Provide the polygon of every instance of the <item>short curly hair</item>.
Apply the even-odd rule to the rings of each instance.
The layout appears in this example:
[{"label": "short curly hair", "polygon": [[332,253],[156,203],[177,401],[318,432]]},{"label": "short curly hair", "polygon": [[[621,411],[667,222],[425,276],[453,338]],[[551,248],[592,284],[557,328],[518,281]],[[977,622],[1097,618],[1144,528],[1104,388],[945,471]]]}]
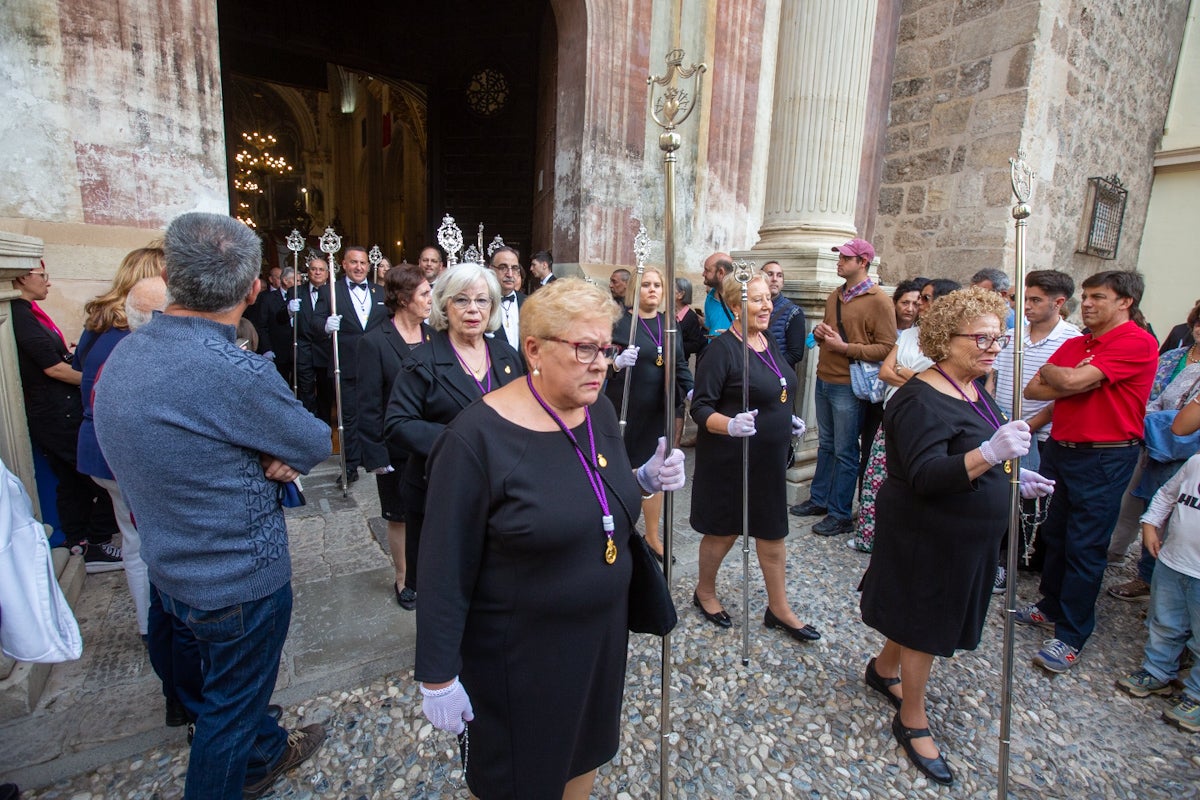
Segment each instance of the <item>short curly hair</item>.
[{"label": "short curly hair", "polygon": [[544,285],[522,305],[520,316],[520,335],[522,343],[528,337],[546,339],[564,336],[574,323],[581,321],[601,320],[611,325],[621,318],[624,310],[616,304],[607,290],[582,279],[565,277]]},{"label": "short curly hair", "polygon": [[919,329],[919,345],[923,353],[937,364],[948,357],[952,335],[958,332],[962,325],[971,323],[986,315],[994,316],[1003,326],[1008,310],[1008,305],[1000,295],[993,291],[977,287],[970,287],[954,291],[936,300],[921,315]]}]

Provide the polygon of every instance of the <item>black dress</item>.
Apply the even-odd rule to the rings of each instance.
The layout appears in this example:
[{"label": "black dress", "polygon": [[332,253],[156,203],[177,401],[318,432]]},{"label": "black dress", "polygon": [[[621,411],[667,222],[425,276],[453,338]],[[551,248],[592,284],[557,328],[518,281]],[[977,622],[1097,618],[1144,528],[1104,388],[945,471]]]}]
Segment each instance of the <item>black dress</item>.
[{"label": "black dress", "polygon": [[[999,464],[972,481],[968,479],[963,456],[994,435],[994,428],[965,401],[943,394],[920,379],[909,380],[887,404],[884,423],[888,475],[878,492],[875,545],[864,580],[861,608],[864,623],[909,649],[949,657],[957,650],[974,650],[978,645],[993,587],[999,543],[1009,523],[1010,477]],[[1002,423],[1002,413],[988,393],[980,390],[980,397]]]},{"label": "black dress", "polygon": [[[742,410],[742,342],[727,330],[708,344],[697,365],[691,413],[698,426],[690,524],[700,534],[723,536],[741,535],[742,439],[708,432],[705,421],[716,412],[732,417]],[[752,488],[749,509],[749,534],[755,538],[770,540],[786,538],[788,531],[786,470],[787,453],[791,438],[791,411],[796,389],[795,373],[788,366],[771,336],[764,334],[769,350],[760,356],[749,353],[749,407],[759,411],[755,424],[757,433],[749,439],[749,481]],[[787,398],[782,403],[780,377],[763,361],[772,359],[786,382]]]},{"label": "black dress", "polygon": [[[616,562],[607,565],[600,506],[572,445],[561,431],[534,432],[507,421],[483,401],[458,414],[435,445],[429,461],[429,504],[425,521],[431,532],[420,551],[421,587],[417,613],[416,679],[440,683],[458,675],[472,702],[475,718],[469,725],[468,785],[480,798],[560,799],[566,782],[612,759],[618,746],[627,649],[628,591],[631,569],[628,540],[640,508],[640,494],[620,440],[616,415],[606,397],[591,406],[592,426],[615,529]],[[591,453],[585,424],[572,430],[586,453]],[[553,476],[553,490],[547,490],[546,476]]]},{"label": "black dress", "polygon": [[[664,315],[659,314],[654,318],[638,321],[633,344],[639,348],[638,360],[632,369],[633,379],[630,389],[629,407],[626,416],[625,441],[631,464],[640,466],[654,454],[658,438],[664,435],[666,419],[664,413],[664,380],[665,366],[657,366],[658,353],[655,337],[661,342],[664,325]],[[683,353],[680,337],[675,336],[676,407],[675,417],[682,418],[686,393],[693,388],[692,376]],[[619,372],[611,372],[604,391],[618,413],[621,409],[625,380],[631,370],[624,369]],[[631,315],[627,313],[613,327],[613,343],[624,346],[628,344]]]}]

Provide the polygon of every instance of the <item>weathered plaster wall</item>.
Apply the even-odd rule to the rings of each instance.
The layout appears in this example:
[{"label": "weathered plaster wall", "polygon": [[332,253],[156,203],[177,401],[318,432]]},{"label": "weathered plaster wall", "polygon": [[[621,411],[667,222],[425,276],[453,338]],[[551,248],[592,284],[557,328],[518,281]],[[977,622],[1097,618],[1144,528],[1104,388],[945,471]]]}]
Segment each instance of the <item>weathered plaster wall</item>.
[{"label": "weathered plaster wall", "polygon": [[[1153,153],[1164,118],[1187,0],[1140,4],[1089,4],[1067,0],[910,0],[901,18],[876,243],[883,261],[882,276],[889,281],[920,274],[965,279],[982,266],[1012,270],[1012,203],[1008,159],[1022,146],[1037,173],[1027,249],[1029,268],[1057,266],[1080,276],[1102,269],[1133,267],[1144,221]],[[1118,173],[1131,193],[1118,260],[1110,262],[1074,254],[1088,176]]]}]

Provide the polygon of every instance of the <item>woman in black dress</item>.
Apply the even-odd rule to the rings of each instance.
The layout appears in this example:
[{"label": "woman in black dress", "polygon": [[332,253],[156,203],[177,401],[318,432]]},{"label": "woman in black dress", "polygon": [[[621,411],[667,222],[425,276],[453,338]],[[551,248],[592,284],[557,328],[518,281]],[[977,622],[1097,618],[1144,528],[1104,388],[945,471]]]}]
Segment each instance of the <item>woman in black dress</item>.
[{"label": "woman in black dress", "polygon": [[400,492],[400,482],[408,455],[402,448],[389,444],[384,435],[384,414],[391,395],[395,377],[413,350],[431,339],[432,330],[424,323],[432,307],[432,291],[421,269],[406,263],[384,271],[384,260],[379,266],[385,293],[384,302],[391,314],[390,322],[371,329],[358,341],[357,372],[358,431],[363,467],[375,474],[382,516],[386,521],[389,548],[395,571],[394,588],[398,604],[407,610],[415,608],[415,587],[407,582],[405,547],[406,543],[405,507]]},{"label": "woman in black dress", "polygon": [[[887,476],[877,495],[876,536],[872,558],[863,582],[861,609],[864,622],[888,638],[879,654],[866,665],[865,682],[899,709],[892,722],[893,734],[919,770],[938,783],[951,783],[954,777],[930,736],[924,700],[934,655],[949,657],[958,649],[972,650],[978,645],[994,582],[996,551],[1009,522],[1011,459],[1024,455],[1030,446],[1029,426],[1022,420],[1005,423],[1001,410],[975,380],[986,375],[1009,338],[1002,325],[1007,309],[1002,297],[988,290],[968,288],[946,295],[921,314],[920,348],[935,364],[901,386],[887,405],[884,422]],[[1037,473],[1021,470],[1022,493],[1047,484]]]},{"label": "woman in black dress", "polygon": [[[624,438],[630,463],[642,463],[653,454],[665,425],[664,403],[665,360],[663,354],[665,319],[658,309],[664,295],[663,276],[656,268],[645,268],[639,286],[631,283],[627,300],[637,311],[635,334],[632,344],[629,337],[632,314],[626,313],[613,327],[613,343],[625,347],[613,362],[613,371],[605,387],[605,393],[616,409],[621,409],[626,379],[632,374]],[[652,551],[661,558],[663,550],[659,529],[663,499],[659,492],[641,503],[646,540]],[[693,387],[692,375],[685,359],[679,338],[675,337],[675,418],[682,421],[685,396]]]},{"label": "woman in black dress", "polygon": [[693,601],[707,619],[722,628],[733,624],[716,596],[716,575],[721,563],[742,531],[742,438],[749,435],[749,484],[754,487],[754,499],[749,508],[749,534],[754,537],[768,597],[764,626],[780,629],[801,642],[821,638],[816,628],[800,621],[787,600],[784,540],[788,532],[786,485],[787,450],[792,436],[803,434],[804,423],[790,413],[796,388],[794,371],[789,368],[768,330],[772,305],[766,279],[759,273],[748,282],[749,412],[742,410],[743,345],[741,339],[741,285],[730,275],[722,286],[723,301],[734,311],[735,323],[710,343],[698,364],[691,413],[698,426],[690,524],[703,535],[699,553],[699,578]]},{"label": "woman in black dress", "polygon": [[525,372],[517,352],[501,339],[483,336],[486,331],[496,331],[501,321],[499,284],[492,270],[474,263],[461,263],[439,275],[432,297],[429,322],[434,331],[427,344],[413,351],[395,377],[384,418],[384,435],[389,449],[407,451],[409,455],[399,483],[406,521],[405,552],[406,564],[405,587],[417,592],[420,542],[426,508],[426,461],[434,442],[450,421],[481,396],[521,376]]},{"label": "woman in black dress", "polygon": [[599,395],[612,353],[611,330],[617,310],[604,290],[580,280],[563,278],[544,286],[521,307],[522,348],[532,373],[490,394],[457,417],[438,440],[430,459],[428,525],[439,532],[423,545],[421,555],[421,600],[417,613],[416,679],[421,680],[425,714],[438,728],[460,734],[470,722],[465,743],[467,784],[478,798],[588,798],[598,766],[612,758],[618,746],[627,649],[628,589],[632,565],[629,548],[642,494],[683,487],[683,452],[658,452],[635,472],[628,461],[612,404]]}]

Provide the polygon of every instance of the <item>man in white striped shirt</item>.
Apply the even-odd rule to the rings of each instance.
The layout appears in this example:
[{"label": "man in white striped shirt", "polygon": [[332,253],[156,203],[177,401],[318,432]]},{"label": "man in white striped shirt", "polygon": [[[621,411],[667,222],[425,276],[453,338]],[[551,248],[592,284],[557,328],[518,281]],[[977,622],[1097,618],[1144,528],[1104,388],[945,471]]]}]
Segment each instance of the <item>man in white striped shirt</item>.
[{"label": "man in white striped shirt", "polygon": [[[1068,274],[1057,270],[1036,270],[1027,274],[1025,282],[1024,313],[1027,324],[1024,332],[1021,391],[1064,341],[1082,334],[1078,328],[1062,319],[1059,311],[1074,292],[1074,281]],[[987,386],[1005,413],[1011,416],[1013,401],[1013,368],[1015,343],[1011,343],[997,357]],[[1033,418],[1050,405],[1051,401],[1022,400],[1022,418],[1029,421],[1040,443],[1045,443],[1052,426],[1047,418],[1043,425]],[[1034,448],[1022,461],[1022,467],[1037,470],[1039,461],[1038,449]]]}]

